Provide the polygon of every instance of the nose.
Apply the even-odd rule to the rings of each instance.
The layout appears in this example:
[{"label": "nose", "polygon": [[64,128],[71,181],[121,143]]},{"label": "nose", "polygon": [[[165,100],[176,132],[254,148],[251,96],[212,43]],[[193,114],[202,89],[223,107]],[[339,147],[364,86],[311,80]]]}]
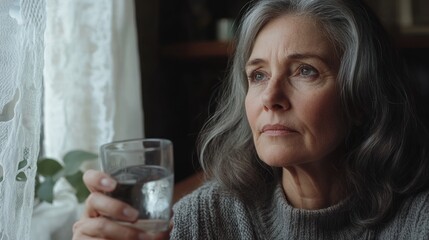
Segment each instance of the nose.
[{"label": "nose", "polygon": [[286,86],[285,86],[283,81],[271,78],[263,92],[262,99],[264,110],[269,111],[267,110],[276,111],[282,111],[286,110],[290,108],[290,101],[288,97]]}]

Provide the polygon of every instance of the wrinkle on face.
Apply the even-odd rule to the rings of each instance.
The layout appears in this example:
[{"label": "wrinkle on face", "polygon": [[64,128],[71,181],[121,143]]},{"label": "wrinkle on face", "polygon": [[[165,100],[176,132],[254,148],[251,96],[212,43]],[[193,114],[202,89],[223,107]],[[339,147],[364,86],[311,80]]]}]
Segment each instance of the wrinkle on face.
[{"label": "wrinkle on face", "polygon": [[[340,60],[335,53],[335,48],[315,20],[309,17],[293,15],[285,15],[272,20],[263,27],[256,38],[255,43],[246,66],[246,73],[249,77],[249,85],[245,102],[247,118],[253,134],[253,139],[259,158],[270,166],[283,168],[283,186],[286,195],[293,206],[311,209],[321,208],[336,202],[343,197],[342,188],[341,173],[333,169],[332,163],[340,161],[343,155],[343,144],[347,131],[348,126],[343,116],[337,84],[337,76],[340,64]],[[283,126],[285,130],[281,131],[260,131],[267,125]],[[309,76],[303,75],[301,71],[303,66],[316,73]],[[252,77],[255,72],[264,77],[255,81]]]}]

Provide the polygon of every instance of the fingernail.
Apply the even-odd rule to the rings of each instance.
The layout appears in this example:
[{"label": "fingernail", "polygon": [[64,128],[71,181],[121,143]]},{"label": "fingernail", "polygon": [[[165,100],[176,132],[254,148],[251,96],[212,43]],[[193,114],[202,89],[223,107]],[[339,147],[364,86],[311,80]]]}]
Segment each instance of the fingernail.
[{"label": "fingernail", "polygon": [[123,211],[124,216],[128,217],[132,219],[137,219],[137,218],[139,214],[139,213],[136,209],[130,208],[125,208]]},{"label": "fingernail", "polygon": [[104,187],[111,189],[114,189],[116,185],[116,182],[111,179],[107,178],[103,178],[101,181],[101,185]]}]

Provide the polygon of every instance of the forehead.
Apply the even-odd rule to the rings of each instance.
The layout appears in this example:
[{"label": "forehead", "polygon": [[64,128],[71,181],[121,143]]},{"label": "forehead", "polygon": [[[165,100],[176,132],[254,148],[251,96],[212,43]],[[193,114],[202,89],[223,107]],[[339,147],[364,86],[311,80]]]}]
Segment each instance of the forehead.
[{"label": "forehead", "polygon": [[307,54],[320,55],[321,57],[332,58],[336,58],[335,53],[335,49],[333,45],[329,40],[320,23],[311,17],[303,15],[283,15],[268,22],[258,33],[253,46],[250,58],[255,57],[261,58],[269,54],[274,53],[279,56],[283,55],[298,54],[306,53]]}]

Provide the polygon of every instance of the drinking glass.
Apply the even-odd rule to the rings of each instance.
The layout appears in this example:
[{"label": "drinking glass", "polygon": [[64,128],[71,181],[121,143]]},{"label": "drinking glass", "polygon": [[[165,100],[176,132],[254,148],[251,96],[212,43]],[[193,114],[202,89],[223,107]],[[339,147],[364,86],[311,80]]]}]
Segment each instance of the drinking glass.
[{"label": "drinking glass", "polygon": [[171,141],[164,139],[133,139],[104,144],[100,148],[101,158],[101,166],[103,171],[111,175],[117,182],[117,186],[114,191],[106,194],[127,203],[139,211],[138,221],[130,225],[148,232],[156,233],[167,230],[169,226],[171,208],[174,183],[173,156],[173,147]]}]

